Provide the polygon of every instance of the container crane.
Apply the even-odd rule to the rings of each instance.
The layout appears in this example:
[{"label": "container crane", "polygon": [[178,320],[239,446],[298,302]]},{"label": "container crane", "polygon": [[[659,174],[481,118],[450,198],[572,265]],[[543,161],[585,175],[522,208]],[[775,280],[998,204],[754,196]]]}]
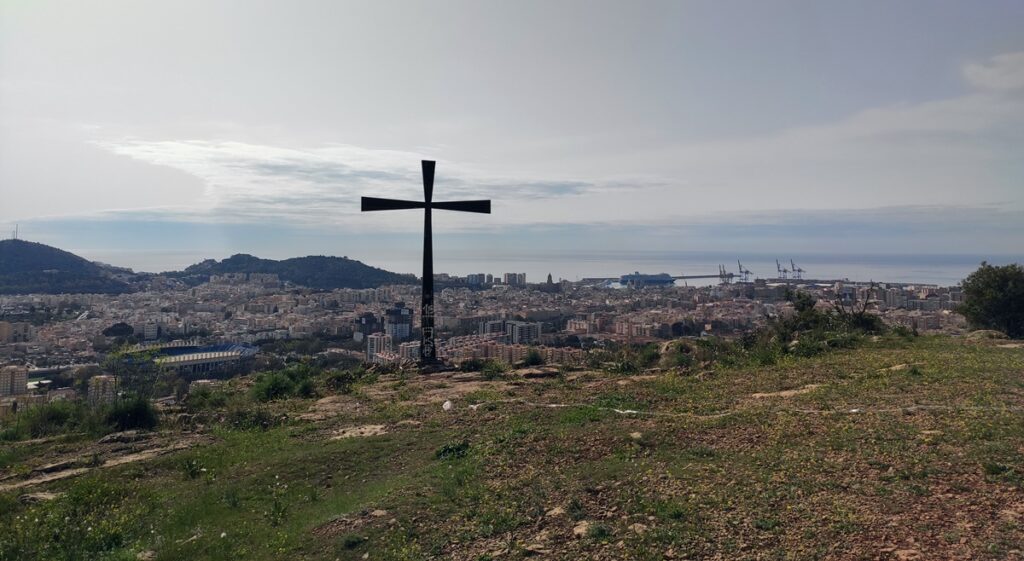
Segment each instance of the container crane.
[{"label": "container crane", "polygon": [[739,274],[742,278],[742,282],[750,282],[750,275],[753,273],[748,269],[744,268],[740,261],[737,259],[738,270],[739,268]]},{"label": "container crane", "polygon": [[802,279],[802,275],[806,271],[801,268],[795,265],[795,264],[791,258],[791,269],[793,273],[795,278]]},{"label": "container crane", "polygon": [[780,276],[780,278],[785,279],[789,278],[788,277],[789,270],[785,268],[782,267],[778,260],[779,259],[776,259],[776,263],[778,272]]}]

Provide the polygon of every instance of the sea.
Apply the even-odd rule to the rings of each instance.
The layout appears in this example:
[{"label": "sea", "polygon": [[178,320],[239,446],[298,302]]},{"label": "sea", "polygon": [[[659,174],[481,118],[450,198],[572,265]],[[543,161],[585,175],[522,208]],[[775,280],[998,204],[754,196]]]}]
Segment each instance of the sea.
[{"label": "sea", "polygon": [[[721,264],[727,272],[738,273],[738,262],[752,272],[751,278],[775,278],[781,276],[778,267],[803,269],[802,277],[809,279],[915,283],[945,286],[956,285],[977,268],[982,261],[997,265],[1024,263],[1024,255],[988,254],[933,254],[925,253],[901,254],[763,253],[716,251],[630,251],[614,250],[560,251],[540,247],[530,251],[519,251],[502,248],[489,252],[466,249],[435,248],[434,272],[463,276],[472,273],[488,273],[500,277],[505,273],[525,273],[528,282],[544,282],[550,273],[554,281],[562,279],[574,281],[590,278],[616,278],[629,273],[685,275],[717,275]],[[141,270],[155,271],[179,269],[207,258],[223,258],[228,255],[213,255],[196,252],[147,252],[143,255],[129,252],[82,252],[85,257]],[[422,270],[421,247],[415,244],[401,250],[354,252],[348,256],[372,266],[396,272],[420,275]],[[686,280],[690,286],[705,286],[719,283],[717,278]],[[272,258],[299,256],[301,251],[286,255],[260,255]]]},{"label": "sea", "polygon": [[[778,268],[803,269],[802,277],[809,279],[912,283],[954,286],[979,267],[982,260],[992,264],[1024,263],[1024,256],[992,255],[883,254],[846,254],[802,253],[772,255],[747,253],[673,252],[611,252],[591,251],[581,252],[514,254],[490,255],[486,259],[435,255],[435,271],[461,275],[472,273],[488,273],[499,275],[507,272],[526,273],[528,282],[543,282],[550,273],[554,280],[565,279],[574,281],[586,278],[608,278],[636,272],[647,274],[668,273],[674,276],[691,275],[717,275],[721,264],[727,272],[739,273],[739,263],[752,273],[751,278],[776,278],[782,276]],[[404,260],[396,263],[371,264],[405,272],[417,272],[421,264]],[[691,287],[718,284],[718,278],[686,280]]]}]

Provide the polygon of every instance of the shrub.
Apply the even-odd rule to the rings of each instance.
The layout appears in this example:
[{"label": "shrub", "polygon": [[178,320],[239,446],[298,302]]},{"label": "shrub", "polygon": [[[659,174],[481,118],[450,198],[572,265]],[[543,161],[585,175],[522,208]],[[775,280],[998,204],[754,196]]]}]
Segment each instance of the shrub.
[{"label": "shrub", "polygon": [[1019,264],[995,266],[982,262],[980,267],[966,278],[961,284],[966,300],[958,309],[975,328],[1000,330],[1013,339],[1024,336],[1024,268]]},{"label": "shrub", "polygon": [[546,362],[543,357],[538,350],[534,348],[530,348],[524,360],[524,366],[535,366],[542,365]]},{"label": "shrub", "polygon": [[268,411],[261,407],[252,407],[236,406],[229,409],[224,420],[225,424],[230,428],[238,430],[267,430],[277,424],[277,419]]},{"label": "shrub", "polygon": [[151,430],[158,425],[158,415],[150,401],[140,396],[116,402],[106,414],[106,423],[119,431],[135,429]]},{"label": "shrub", "polygon": [[473,359],[466,360],[461,363],[459,367],[462,372],[472,372],[481,371],[485,367],[486,363],[485,359],[479,358],[471,358]]},{"label": "shrub", "polygon": [[210,409],[217,409],[223,407],[227,404],[228,396],[226,392],[218,390],[213,390],[207,387],[199,387],[189,393],[186,399],[186,406],[191,411],[198,411]]},{"label": "shrub", "polygon": [[304,398],[310,398],[316,396],[316,390],[313,381],[310,379],[303,379],[296,384],[294,390],[294,395]]},{"label": "shrub", "polygon": [[355,369],[345,370],[338,370],[332,371],[326,375],[324,382],[325,386],[330,390],[345,394],[351,393],[353,385],[366,376],[366,370],[360,367]]},{"label": "shrub", "polygon": [[289,397],[294,392],[295,384],[289,376],[281,372],[271,372],[262,374],[258,376],[252,390],[253,395],[256,400],[263,402]]},{"label": "shrub", "polygon": [[484,366],[481,371],[481,373],[486,380],[493,380],[503,377],[509,370],[509,366],[501,361],[489,360]]},{"label": "shrub", "polygon": [[465,457],[468,453],[470,445],[466,439],[459,442],[446,444],[437,450],[435,453],[435,458],[442,460],[456,459]]}]

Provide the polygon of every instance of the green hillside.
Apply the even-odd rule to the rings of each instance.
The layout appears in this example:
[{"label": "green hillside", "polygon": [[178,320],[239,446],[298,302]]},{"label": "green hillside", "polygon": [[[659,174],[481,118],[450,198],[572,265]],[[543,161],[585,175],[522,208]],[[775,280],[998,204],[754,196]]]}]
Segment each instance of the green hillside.
[{"label": "green hillside", "polygon": [[[269,406],[240,406],[249,385],[238,379],[226,398],[193,403],[191,422],[169,425],[142,443],[108,445],[69,437],[55,443],[31,442],[9,446],[0,456],[1,559],[426,559],[974,559],[1013,559],[1024,547],[1024,350],[1019,343],[930,337],[913,339],[888,336],[814,358],[787,358],[774,366],[651,371],[629,377],[596,371],[565,372],[549,378],[514,375],[488,380],[473,374],[365,377],[351,388],[330,377],[317,380],[318,397],[270,402]],[[42,490],[58,495],[42,502],[24,505],[17,497]],[[44,473],[41,465],[71,461]]]},{"label": "green hillside", "polygon": [[0,294],[49,293],[119,293],[132,290],[129,284],[114,277],[112,273],[100,266],[71,253],[43,244],[21,240],[1,240],[0,245]]},{"label": "green hillside", "polygon": [[207,260],[189,267],[183,271],[172,275],[192,280],[192,282],[206,282],[210,276],[228,273],[268,273],[277,274],[280,279],[311,288],[326,290],[341,288],[372,288],[387,284],[403,284],[415,282],[415,278],[410,275],[401,275],[366,265],[358,261],[342,257],[312,256],[293,258],[282,260],[263,259],[245,254],[237,254],[221,261]]}]

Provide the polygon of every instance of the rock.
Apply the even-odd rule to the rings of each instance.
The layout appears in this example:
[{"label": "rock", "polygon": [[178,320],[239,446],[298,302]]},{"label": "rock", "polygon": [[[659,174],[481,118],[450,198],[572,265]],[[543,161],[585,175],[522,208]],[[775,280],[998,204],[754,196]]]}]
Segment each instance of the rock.
[{"label": "rock", "polygon": [[629,526],[629,530],[630,530],[637,534],[641,535],[645,533],[648,529],[647,525],[640,523],[635,523]]},{"label": "rock", "polygon": [[442,405],[442,409],[445,411],[449,411],[453,409],[453,404],[450,400],[446,400]]},{"label": "rock", "polygon": [[636,441],[640,440],[643,436],[641,432],[631,432],[629,435],[632,440]]},{"label": "rock", "polygon": [[923,557],[920,551],[912,549],[903,549],[901,550],[896,550],[894,553],[895,558],[899,561],[910,561],[920,559]]},{"label": "rock", "polygon": [[140,551],[136,556],[137,561],[152,561],[156,559],[156,552],[151,550],[144,550],[146,551]]},{"label": "rock", "polygon": [[590,523],[587,521],[581,521],[575,525],[573,529],[573,537],[577,539],[586,537],[590,528]]},{"label": "rock", "polygon": [[966,338],[969,340],[1000,339],[1008,339],[1007,335],[999,331],[991,330],[977,330],[967,334]]},{"label": "rock", "polygon": [[529,368],[516,371],[524,378],[530,379],[539,378],[548,378],[557,377],[559,373],[558,368],[546,367],[540,367],[538,368]]},{"label": "rock", "polygon": [[555,517],[562,516],[566,514],[565,510],[560,506],[556,506],[545,513],[545,517]]},{"label": "rock", "polygon": [[76,466],[79,461],[75,459],[70,459],[56,462],[35,468],[31,472],[32,475],[39,474],[50,473],[70,469]]},{"label": "rock", "polygon": [[542,545],[537,543],[533,543],[528,545],[524,549],[524,554],[528,556],[537,555],[545,555],[551,552]]},{"label": "rock", "polygon": [[115,443],[131,443],[147,439],[149,435],[136,430],[129,430],[110,434],[109,434],[99,439],[98,443],[102,444]]},{"label": "rock", "polygon": [[388,512],[385,510],[378,509],[370,512],[370,516],[378,518],[383,517],[388,515]]},{"label": "rock", "polygon": [[28,493],[20,495],[18,499],[22,504],[34,504],[52,500],[60,496],[63,493],[41,492],[37,492],[33,493]]}]

